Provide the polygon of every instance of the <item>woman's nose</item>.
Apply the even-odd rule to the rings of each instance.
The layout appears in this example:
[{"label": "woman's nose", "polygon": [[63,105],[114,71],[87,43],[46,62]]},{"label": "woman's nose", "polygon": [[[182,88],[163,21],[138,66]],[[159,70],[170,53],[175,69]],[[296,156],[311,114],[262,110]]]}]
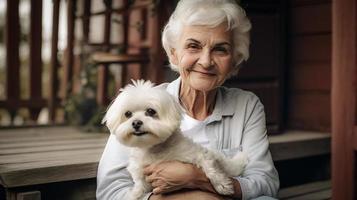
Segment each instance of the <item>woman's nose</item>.
[{"label": "woman's nose", "polygon": [[210,51],[206,50],[205,52],[204,50],[200,56],[199,60],[198,61],[198,65],[199,63],[202,67],[207,68],[211,67],[213,64],[213,63]]}]

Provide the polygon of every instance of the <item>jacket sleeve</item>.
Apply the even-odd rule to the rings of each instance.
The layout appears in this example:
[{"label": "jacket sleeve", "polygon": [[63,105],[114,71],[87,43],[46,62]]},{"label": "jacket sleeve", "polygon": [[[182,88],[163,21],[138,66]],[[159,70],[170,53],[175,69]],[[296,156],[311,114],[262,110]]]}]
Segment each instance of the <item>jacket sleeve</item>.
[{"label": "jacket sleeve", "polygon": [[264,107],[257,97],[254,95],[250,100],[245,111],[245,118],[242,142],[242,150],[248,154],[249,162],[245,170],[241,176],[237,178],[240,183],[242,191],[243,199],[244,200],[258,197],[262,195],[276,197],[279,187],[279,179],[277,171],[274,166],[269,149],[269,142],[267,136],[266,123],[265,118]]},{"label": "jacket sleeve", "polygon": [[[96,196],[98,200],[114,200],[127,199],[126,197],[130,191],[134,184],[130,175],[126,168],[128,164],[129,148],[122,145],[118,142],[113,134],[110,134],[109,138],[99,163],[97,175],[97,187]],[[143,197],[143,200],[148,199],[150,195],[150,192]]]}]

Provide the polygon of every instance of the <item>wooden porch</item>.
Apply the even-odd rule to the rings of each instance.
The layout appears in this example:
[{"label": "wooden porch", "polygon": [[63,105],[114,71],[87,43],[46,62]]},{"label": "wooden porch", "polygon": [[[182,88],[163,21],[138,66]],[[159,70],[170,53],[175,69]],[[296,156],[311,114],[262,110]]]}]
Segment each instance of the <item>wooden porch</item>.
[{"label": "wooden porch", "polygon": [[[95,199],[95,190],[96,186],[95,182],[97,166],[108,136],[108,133],[84,133],[78,129],[71,127],[63,126],[55,127],[4,129],[0,130],[0,183],[3,187],[0,198],[6,198],[11,200],[34,199]],[[275,135],[269,137],[272,154],[275,162],[280,162],[284,161],[324,155],[330,154],[330,138],[329,134],[297,131],[290,131],[282,135]],[[314,187],[307,186],[289,187],[283,188],[280,193],[282,199],[294,199],[300,196],[315,194],[317,197],[319,192],[323,196],[313,199],[327,199],[331,197],[327,191],[321,193],[321,191],[331,189],[329,184],[318,185]],[[301,173],[305,170],[301,168]]]},{"label": "wooden porch", "polygon": [[[68,125],[72,120],[63,113],[67,102],[74,96],[81,94],[86,86],[82,85],[81,73],[89,68],[95,71],[95,92],[90,98],[99,106],[105,106],[120,88],[131,79],[146,78],[158,83],[173,79],[160,46],[160,31],[176,1],[135,0],[53,0],[52,5],[51,56],[46,70],[41,58],[41,41],[43,0],[28,0],[31,8],[28,40],[30,52],[28,66],[20,66],[20,32],[21,28],[19,12],[20,0],[7,0],[5,31],[5,42],[6,58],[6,72],[4,86],[7,94],[0,99],[0,111],[5,110],[10,114],[10,127],[0,129],[0,198],[15,199],[95,199],[96,168],[108,135],[104,133],[85,133]],[[251,57],[238,76],[228,81],[226,86],[239,87],[253,91],[260,97],[265,106],[272,154],[282,182],[282,189],[279,194],[280,199],[331,199],[356,199],[356,114],[355,110],[356,34],[356,1],[306,0],[274,0],[270,1],[240,0],[253,22]],[[58,47],[60,10],[65,1],[67,34],[66,49],[61,52]],[[25,108],[29,114],[23,126],[13,128],[15,115]],[[27,87],[28,97],[24,98],[20,86],[23,82],[20,71],[25,67],[29,69]],[[35,127],[42,109],[47,109],[49,115],[46,127]],[[101,18],[98,28],[90,23]],[[96,38],[91,34],[100,30],[102,35]],[[45,84],[40,81],[47,76],[48,80]],[[88,64],[84,58],[88,58],[92,63]],[[77,29],[82,30],[78,37]]]}]

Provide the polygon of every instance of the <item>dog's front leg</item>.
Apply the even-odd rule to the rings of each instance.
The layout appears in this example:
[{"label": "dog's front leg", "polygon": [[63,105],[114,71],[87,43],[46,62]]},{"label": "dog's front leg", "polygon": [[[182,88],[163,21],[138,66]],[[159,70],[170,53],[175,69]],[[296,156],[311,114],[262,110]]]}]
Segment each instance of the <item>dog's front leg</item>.
[{"label": "dog's front leg", "polygon": [[130,200],[139,200],[145,193],[151,191],[148,189],[150,189],[149,185],[145,182],[145,178],[143,172],[143,166],[137,165],[133,165],[129,164],[128,168],[127,168],[132,177],[132,178],[134,182],[134,186],[131,191],[129,197]]},{"label": "dog's front leg", "polygon": [[219,165],[218,165],[216,160],[212,160],[211,159],[207,160],[202,160],[198,163],[199,167],[201,167],[204,172],[214,188],[219,194],[226,195],[230,195],[234,194],[233,182],[232,181],[223,171],[223,170],[219,168]]}]

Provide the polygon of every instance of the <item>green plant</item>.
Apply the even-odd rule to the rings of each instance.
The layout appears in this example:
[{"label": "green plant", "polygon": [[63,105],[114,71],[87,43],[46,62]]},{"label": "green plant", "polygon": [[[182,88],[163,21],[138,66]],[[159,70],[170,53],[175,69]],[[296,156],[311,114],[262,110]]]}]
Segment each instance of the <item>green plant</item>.
[{"label": "green plant", "polygon": [[78,126],[86,131],[96,131],[105,129],[101,123],[103,117],[105,112],[105,107],[98,105],[96,99],[96,86],[97,88],[96,79],[96,68],[94,64],[88,63],[83,66],[83,69],[80,76],[81,83],[81,87],[80,91],[76,94],[71,95],[65,102],[64,107],[65,112],[66,120],[70,125]]}]

